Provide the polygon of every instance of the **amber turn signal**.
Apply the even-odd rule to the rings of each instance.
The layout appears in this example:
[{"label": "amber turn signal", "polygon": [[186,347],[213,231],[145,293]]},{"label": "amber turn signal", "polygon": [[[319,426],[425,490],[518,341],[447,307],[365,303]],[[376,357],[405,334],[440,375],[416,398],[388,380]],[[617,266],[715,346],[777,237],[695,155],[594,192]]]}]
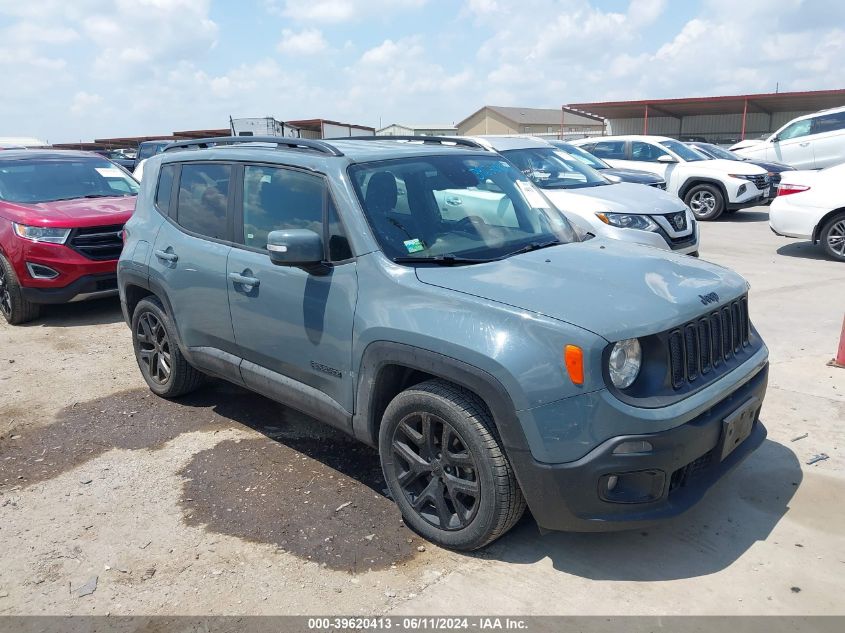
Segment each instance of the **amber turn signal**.
[{"label": "amber turn signal", "polygon": [[580,347],[573,345],[566,345],[564,354],[566,367],[571,380],[575,385],[583,385],[584,381],[583,353]]}]

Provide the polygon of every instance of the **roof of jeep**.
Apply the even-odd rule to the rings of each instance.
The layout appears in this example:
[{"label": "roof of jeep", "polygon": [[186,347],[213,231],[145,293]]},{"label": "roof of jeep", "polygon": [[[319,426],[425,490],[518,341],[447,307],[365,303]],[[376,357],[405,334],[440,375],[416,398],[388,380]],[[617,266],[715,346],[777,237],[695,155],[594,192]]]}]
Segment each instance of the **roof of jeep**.
[{"label": "roof of jeep", "polygon": [[283,157],[285,163],[292,156],[301,157],[303,163],[311,164],[317,161],[341,160],[347,163],[360,163],[414,156],[445,155],[460,153],[475,155],[486,155],[490,153],[480,148],[417,142],[406,142],[387,139],[383,140],[359,140],[349,139],[326,140],[321,141],[336,148],[344,156],[335,156],[312,149],[278,147],[265,142],[249,142],[198,149],[173,149],[164,153],[167,158],[172,157],[176,160],[185,159],[186,155],[195,156],[198,152],[203,158],[232,159],[241,160],[260,157],[263,161],[272,162]]}]

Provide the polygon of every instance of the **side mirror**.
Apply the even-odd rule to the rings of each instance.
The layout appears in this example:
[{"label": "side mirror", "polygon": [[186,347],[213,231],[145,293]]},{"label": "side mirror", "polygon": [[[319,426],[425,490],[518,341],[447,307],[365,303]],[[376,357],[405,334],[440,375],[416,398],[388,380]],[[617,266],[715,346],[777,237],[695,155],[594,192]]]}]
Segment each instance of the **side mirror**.
[{"label": "side mirror", "polygon": [[316,232],[306,229],[287,229],[269,232],[267,239],[267,249],[271,260],[275,265],[286,266],[305,267],[319,265],[323,262],[324,252],[322,238]]},{"label": "side mirror", "polygon": [[657,158],[657,162],[666,164],[667,163],[676,163],[677,161],[676,159],[671,156],[664,154]]},{"label": "side mirror", "polygon": [[773,134],[773,135],[769,137],[768,141],[772,143],[778,142],[780,140],[778,136],[775,134]]}]

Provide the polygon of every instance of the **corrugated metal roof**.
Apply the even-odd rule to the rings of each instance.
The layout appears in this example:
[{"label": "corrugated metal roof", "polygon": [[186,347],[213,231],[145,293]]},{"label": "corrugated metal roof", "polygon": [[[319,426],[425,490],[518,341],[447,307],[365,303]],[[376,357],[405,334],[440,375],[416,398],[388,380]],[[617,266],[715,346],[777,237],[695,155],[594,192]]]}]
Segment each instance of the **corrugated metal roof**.
[{"label": "corrugated metal roof", "polygon": [[747,105],[747,112],[758,112],[767,113],[793,111],[815,111],[845,105],[845,89],[812,91],[768,93],[703,97],[583,103],[569,104],[565,107],[578,109],[607,119],[621,119],[642,117],[647,106],[649,110],[649,116],[666,116],[678,118],[688,116],[712,114],[741,114]]}]

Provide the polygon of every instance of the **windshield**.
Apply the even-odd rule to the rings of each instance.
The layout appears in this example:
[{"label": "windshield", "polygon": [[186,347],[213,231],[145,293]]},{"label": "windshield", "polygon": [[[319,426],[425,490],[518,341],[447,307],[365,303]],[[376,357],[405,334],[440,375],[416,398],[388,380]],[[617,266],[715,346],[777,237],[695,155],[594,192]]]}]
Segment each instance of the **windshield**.
[{"label": "windshield", "polygon": [[460,263],[472,263],[507,257],[519,250],[577,241],[577,237],[567,221],[530,182],[511,165],[497,156],[440,155],[399,159],[351,166],[349,171],[356,191],[370,225],[384,253],[396,261],[436,260],[443,264],[460,257]]},{"label": "windshield", "polygon": [[666,140],[659,143],[673,152],[683,160],[689,162],[694,162],[711,159],[709,157],[676,140]]},{"label": "windshield", "polygon": [[549,141],[553,146],[561,150],[574,157],[595,170],[609,169],[611,166],[602,160],[582,148],[568,143],[557,141]]},{"label": "windshield", "polygon": [[36,203],[90,197],[111,197],[136,195],[140,185],[124,171],[107,160],[99,158],[80,157],[68,158],[57,158],[0,160],[0,199],[11,202],[24,203]]},{"label": "windshield", "polygon": [[569,189],[608,185],[609,181],[604,178],[600,174],[571,155],[559,149],[551,147],[542,147],[502,151],[501,153],[536,184],[543,189]]},{"label": "windshield", "polygon": [[697,150],[704,152],[715,158],[736,161],[741,161],[742,158],[730,151],[715,144],[704,144],[702,145],[694,145],[693,147]]}]

